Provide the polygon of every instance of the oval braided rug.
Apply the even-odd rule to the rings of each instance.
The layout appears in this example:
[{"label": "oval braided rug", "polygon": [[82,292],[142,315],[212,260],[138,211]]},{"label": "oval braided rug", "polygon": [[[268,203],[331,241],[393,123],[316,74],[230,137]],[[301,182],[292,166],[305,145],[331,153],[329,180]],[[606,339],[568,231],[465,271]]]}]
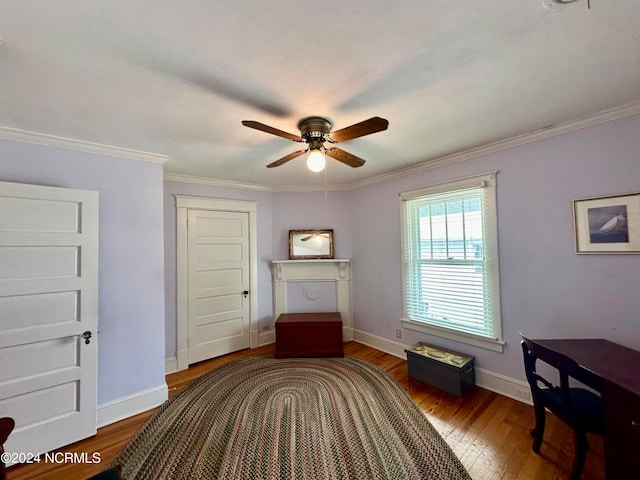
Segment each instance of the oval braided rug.
[{"label": "oval braided rug", "polygon": [[275,359],[272,354],[233,361],[202,376],[164,404],[135,436],[114,461],[125,480],[257,479],[358,479],[440,479],[445,480],[470,479],[469,475],[446,443],[402,388],[378,367],[353,357],[316,359],[312,358]]}]

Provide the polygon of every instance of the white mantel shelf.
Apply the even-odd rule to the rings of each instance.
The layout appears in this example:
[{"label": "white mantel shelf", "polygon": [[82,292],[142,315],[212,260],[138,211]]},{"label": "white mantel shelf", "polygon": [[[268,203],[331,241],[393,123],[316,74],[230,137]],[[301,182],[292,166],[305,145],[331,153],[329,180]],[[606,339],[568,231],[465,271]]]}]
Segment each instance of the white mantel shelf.
[{"label": "white mantel shelf", "polygon": [[350,319],[350,259],[300,259],[298,260],[272,260],[273,293],[274,297],[273,306],[274,321],[283,313],[287,313],[287,282],[318,281],[335,281],[337,308],[341,315],[343,323],[343,340],[351,340],[353,335]]},{"label": "white mantel shelf", "polygon": [[350,262],[350,259],[291,259],[289,260],[273,260],[272,263],[309,263],[307,262],[316,263],[337,263]]}]

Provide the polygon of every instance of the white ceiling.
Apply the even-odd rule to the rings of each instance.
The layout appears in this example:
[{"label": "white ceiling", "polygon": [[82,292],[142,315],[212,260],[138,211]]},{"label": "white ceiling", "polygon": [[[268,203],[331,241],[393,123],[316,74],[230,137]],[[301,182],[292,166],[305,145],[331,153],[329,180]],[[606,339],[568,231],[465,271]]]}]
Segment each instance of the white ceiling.
[{"label": "white ceiling", "polygon": [[276,169],[264,168],[273,161],[301,147],[297,143],[241,126],[241,120],[255,120],[298,135],[297,120],[310,115],[326,116],[337,130],[376,115],[390,120],[389,130],[340,144],[342,148],[368,161],[356,170],[328,158],[327,185],[354,185],[377,176],[512,137],[640,101],[640,0],[590,0],[580,0],[551,12],[543,7],[542,0],[361,0],[308,1],[304,0],[180,0],[0,0],[0,127],[167,155],[165,172],[255,185],[299,187],[326,183],[324,175],[308,172],[302,156]]}]

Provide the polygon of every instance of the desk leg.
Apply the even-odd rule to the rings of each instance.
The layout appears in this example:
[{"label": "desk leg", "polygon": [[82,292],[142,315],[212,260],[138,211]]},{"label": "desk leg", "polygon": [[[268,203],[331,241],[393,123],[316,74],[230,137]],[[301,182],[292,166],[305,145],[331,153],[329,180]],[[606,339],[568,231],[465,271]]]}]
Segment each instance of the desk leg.
[{"label": "desk leg", "polygon": [[604,412],[605,432],[604,439],[606,480],[628,479],[640,473],[640,397],[611,383],[603,381],[602,399]]}]

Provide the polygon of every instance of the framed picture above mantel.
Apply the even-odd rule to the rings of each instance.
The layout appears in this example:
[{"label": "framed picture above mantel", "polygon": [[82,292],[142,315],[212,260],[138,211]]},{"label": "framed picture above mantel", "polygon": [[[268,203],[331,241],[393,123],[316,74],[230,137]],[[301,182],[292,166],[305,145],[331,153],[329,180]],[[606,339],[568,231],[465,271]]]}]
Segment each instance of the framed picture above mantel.
[{"label": "framed picture above mantel", "polygon": [[576,253],[599,254],[640,254],[640,193],[632,193],[602,197],[598,197],[574,200],[574,225],[576,240]]},{"label": "framed picture above mantel", "polygon": [[318,229],[314,230],[289,230],[289,259],[333,259],[334,255],[333,229]]}]

